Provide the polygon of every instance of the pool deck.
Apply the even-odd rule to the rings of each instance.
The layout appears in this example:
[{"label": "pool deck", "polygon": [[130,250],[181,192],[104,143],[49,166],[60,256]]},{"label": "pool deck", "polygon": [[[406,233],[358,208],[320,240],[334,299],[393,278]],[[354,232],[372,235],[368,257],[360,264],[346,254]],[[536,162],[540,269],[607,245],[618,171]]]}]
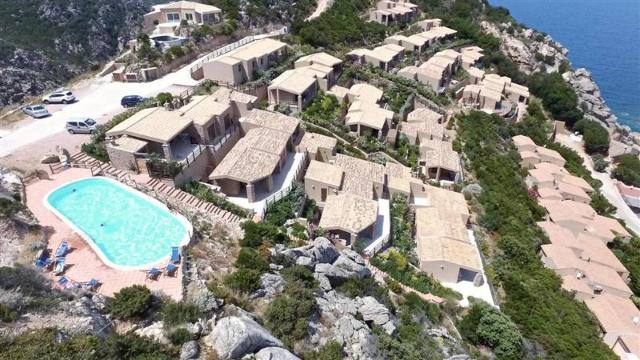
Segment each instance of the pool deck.
[{"label": "pool deck", "polygon": [[[43,200],[51,190],[68,182],[92,176],[88,169],[72,168],[50,176],[49,180],[43,179],[31,184],[26,187],[27,206],[39,221],[48,239],[48,248],[54,251],[65,238],[71,246],[71,250],[66,256],[67,269],[63,275],[70,279],[80,282],[89,281],[92,277],[103,283],[97,292],[107,296],[111,296],[122,288],[136,284],[146,285],[150,290],[161,292],[175,300],[182,300],[182,269],[177,270],[175,277],[159,276],[157,280],[147,280],[145,271],[139,270],[118,270],[104,264],[86,241],[44,206]],[[56,282],[60,278],[49,273],[45,273]],[[158,263],[154,267],[163,268],[167,263]]]}]

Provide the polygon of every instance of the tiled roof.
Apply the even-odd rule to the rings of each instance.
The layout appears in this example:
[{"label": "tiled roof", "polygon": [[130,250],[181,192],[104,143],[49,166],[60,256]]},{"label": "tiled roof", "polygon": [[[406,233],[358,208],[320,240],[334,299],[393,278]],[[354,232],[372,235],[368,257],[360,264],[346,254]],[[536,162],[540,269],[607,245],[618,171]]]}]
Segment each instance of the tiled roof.
[{"label": "tiled roof", "polygon": [[311,160],[307,170],[305,174],[305,180],[311,180],[323,183],[331,186],[337,189],[339,189],[342,183],[343,173],[342,169],[334,165],[328,163],[320,162],[315,160]]},{"label": "tiled roof", "polygon": [[336,229],[355,234],[359,233],[376,222],[378,209],[376,201],[347,193],[328,197],[325,203],[319,225],[322,229],[334,230]]}]

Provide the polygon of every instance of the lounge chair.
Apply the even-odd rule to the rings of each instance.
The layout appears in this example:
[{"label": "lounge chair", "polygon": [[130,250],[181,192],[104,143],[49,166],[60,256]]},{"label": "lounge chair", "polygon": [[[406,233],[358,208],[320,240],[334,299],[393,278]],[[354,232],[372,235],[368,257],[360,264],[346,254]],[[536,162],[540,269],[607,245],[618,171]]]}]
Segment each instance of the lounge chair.
[{"label": "lounge chair", "polygon": [[69,249],[69,245],[67,241],[65,240],[63,240],[56,250],[55,255],[56,258],[60,257],[64,257],[67,253]]},{"label": "lounge chair", "polygon": [[162,273],[162,271],[156,268],[151,268],[151,269],[147,271],[146,276],[147,279],[153,280],[157,280],[158,276]]},{"label": "lounge chair", "polygon": [[175,276],[175,274],[178,268],[178,266],[172,263],[170,263],[166,266],[165,271],[166,275],[171,277]]},{"label": "lounge chair", "polygon": [[171,263],[175,264],[180,263],[181,257],[180,252],[180,248],[176,246],[171,248]]},{"label": "lounge chair", "polygon": [[97,279],[92,278],[90,281],[84,282],[79,283],[83,288],[87,290],[92,291],[96,290],[101,284]]},{"label": "lounge chair", "polygon": [[64,257],[59,257],[61,258],[56,259],[54,268],[53,273],[55,275],[60,275],[64,273],[65,267],[65,261]]},{"label": "lounge chair", "polygon": [[58,280],[58,284],[62,286],[65,289],[77,288],[79,286],[74,281],[65,276],[63,276]]}]

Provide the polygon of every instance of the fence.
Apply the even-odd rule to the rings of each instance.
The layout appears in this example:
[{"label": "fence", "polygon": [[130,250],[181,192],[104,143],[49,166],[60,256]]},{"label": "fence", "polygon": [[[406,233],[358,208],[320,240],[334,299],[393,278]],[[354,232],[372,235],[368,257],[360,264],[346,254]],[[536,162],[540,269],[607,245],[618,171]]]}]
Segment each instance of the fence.
[{"label": "fence", "polygon": [[282,189],[273,194],[269,195],[265,200],[265,206],[262,208],[261,217],[263,219],[269,206],[281,200],[289,194],[295,185],[295,183],[300,181],[302,178],[303,172],[305,168],[307,155],[304,151],[302,160],[299,163],[296,169],[294,177],[291,184],[285,188]]}]

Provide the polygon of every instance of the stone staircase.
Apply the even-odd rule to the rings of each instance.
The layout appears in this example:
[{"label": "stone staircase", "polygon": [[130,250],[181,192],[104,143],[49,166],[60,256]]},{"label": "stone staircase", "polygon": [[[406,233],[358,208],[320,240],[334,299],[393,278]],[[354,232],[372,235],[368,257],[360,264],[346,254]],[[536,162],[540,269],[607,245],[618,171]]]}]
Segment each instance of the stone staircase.
[{"label": "stone staircase", "polygon": [[159,195],[179,202],[187,206],[195,208],[210,214],[228,223],[234,224],[238,224],[244,220],[243,218],[220,208],[213,204],[202,200],[186,192],[163,183],[157,179],[151,179],[144,185],[152,191]]}]

